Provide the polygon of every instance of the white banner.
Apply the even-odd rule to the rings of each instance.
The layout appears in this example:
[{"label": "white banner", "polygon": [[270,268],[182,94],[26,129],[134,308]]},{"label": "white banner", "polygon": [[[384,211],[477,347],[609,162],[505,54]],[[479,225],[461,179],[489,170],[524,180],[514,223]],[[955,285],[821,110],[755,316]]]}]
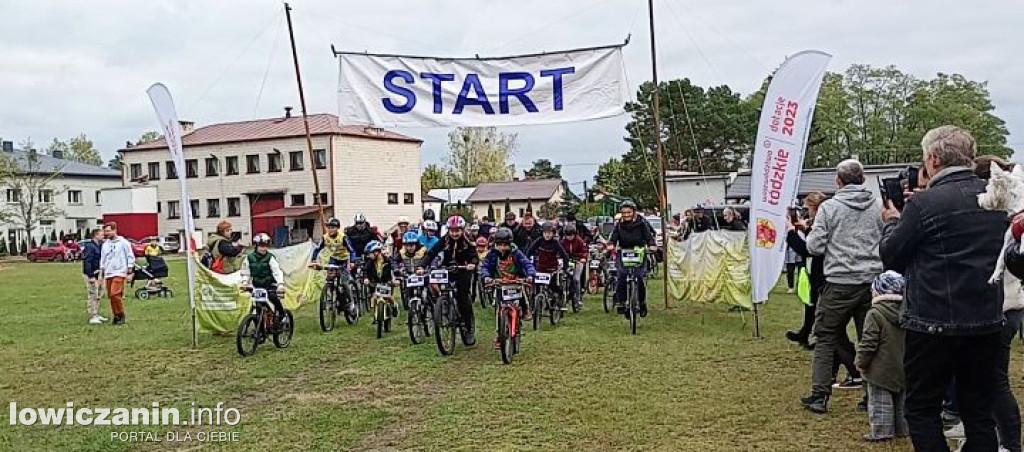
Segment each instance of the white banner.
[{"label": "white banner", "polygon": [[[157,83],[148,88],[147,92],[161,125],[166,143],[174,161],[175,166],[179,174],[183,174],[185,167],[183,151],[181,139],[183,135],[173,99],[167,87],[161,83]],[[194,235],[194,225],[187,185],[187,178],[179,177],[181,192],[180,205],[182,209],[182,215],[186,237],[190,238],[187,245],[188,254],[187,267],[189,290],[189,299],[193,320],[193,347],[197,346],[198,331],[196,323],[195,289],[196,285],[194,264],[192,256],[196,249],[196,243],[191,239]]]},{"label": "white banner", "polygon": [[480,126],[503,126],[556,123],[589,120],[622,114],[629,95],[620,46],[503,58],[474,58],[454,59],[339,53],[339,116],[342,124],[365,124],[387,127]]},{"label": "white banner", "polygon": [[784,262],[787,208],[793,205],[800,179],[807,139],[820,86],[832,55],[817,51],[803,51],[787,59],[773,75],[765,97],[758,128],[751,174],[750,248],[753,301],[758,303],[765,302],[779,278]]}]

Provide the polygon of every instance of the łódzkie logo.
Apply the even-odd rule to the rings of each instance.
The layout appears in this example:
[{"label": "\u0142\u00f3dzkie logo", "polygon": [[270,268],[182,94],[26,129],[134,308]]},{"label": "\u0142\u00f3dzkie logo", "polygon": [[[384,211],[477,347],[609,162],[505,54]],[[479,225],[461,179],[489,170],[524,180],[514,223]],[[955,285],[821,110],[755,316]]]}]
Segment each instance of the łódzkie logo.
[{"label": "\u0142\u00f3dzkie logo", "polygon": [[777,230],[772,221],[768,219],[757,217],[756,232],[756,246],[769,249],[775,246],[777,238]]}]

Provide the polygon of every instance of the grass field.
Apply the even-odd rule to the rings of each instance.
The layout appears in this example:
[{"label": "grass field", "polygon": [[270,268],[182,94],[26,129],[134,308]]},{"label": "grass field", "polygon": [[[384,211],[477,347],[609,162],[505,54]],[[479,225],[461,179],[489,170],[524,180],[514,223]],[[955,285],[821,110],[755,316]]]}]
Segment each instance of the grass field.
[{"label": "grass field", "polygon": [[[292,347],[282,350],[264,344],[255,356],[243,360],[235,353],[234,338],[200,335],[200,350],[191,350],[183,261],[173,261],[170,282],[180,295],[168,301],[127,299],[128,325],[87,326],[78,264],[3,264],[0,271],[0,400],[26,407],[62,407],[73,401],[77,407],[149,407],[154,402],[188,411],[191,405],[236,407],[243,416],[235,427],[10,426],[7,406],[0,408],[0,450],[150,450],[210,447],[238,450],[314,449],[319,450],[717,450],[910,450],[908,441],[868,446],[859,440],[867,428],[866,415],[855,410],[859,392],[837,393],[827,417],[806,413],[796,401],[807,389],[810,355],[782,338],[785,330],[798,324],[801,307],[793,297],[778,293],[762,314],[763,340],[752,338],[753,321],[718,305],[681,305],[665,311],[659,306],[641,323],[638,336],[629,336],[624,318],[604,314],[597,299],[589,300],[584,312],[537,333],[528,330],[523,351],[512,365],[504,365],[491,347],[493,320],[477,308],[481,342],[474,348],[459,347],[453,357],[441,358],[432,342],[412,347],[403,329],[377,341],[367,319],[325,334],[319,330],[314,305],[299,310]],[[165,432],[239,431],[239,443],[167,442]],[[158,431],[161,443],[129,443],[111,440],[110,433],[122,431]],[[652,305],[661,305],[661,284],[652,287]]]}]

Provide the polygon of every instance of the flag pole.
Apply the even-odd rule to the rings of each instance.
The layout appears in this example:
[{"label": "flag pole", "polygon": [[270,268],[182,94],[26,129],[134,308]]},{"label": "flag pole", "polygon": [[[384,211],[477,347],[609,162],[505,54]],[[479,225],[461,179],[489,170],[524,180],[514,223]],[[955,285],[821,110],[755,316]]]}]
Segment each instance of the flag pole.
[{"label": "flag pole", "polygon": [[[291,8],[289,3],[284,4],[294,66],[300,101],[301,110],[310,164],[314,183],[316,204],[319,211],[319,217],[321,224],[321,230],[325,230],[326,221],[324,215],[324,208],[317,171],[317,163],[313,148],[302,81],[291,17]],[[325,160],[327,158],[325,150]]]},{"label": "flag pole", "polygon": [[658,187],[659,197],[659,215],[661,219],[663,282],[664,305],[666,309],[670,307],[669,303],[668,266],[668,249],[669,239],[667,235],[666,219],[667,207],[666,162],[661,137],[660,102],[660,93],[657,66],[655,29],[653,0],[648,0],[649,22],[652,69],[652,77],[654,86],[653,97],[653,114],[655,146],[659,163],[659,183]]}]

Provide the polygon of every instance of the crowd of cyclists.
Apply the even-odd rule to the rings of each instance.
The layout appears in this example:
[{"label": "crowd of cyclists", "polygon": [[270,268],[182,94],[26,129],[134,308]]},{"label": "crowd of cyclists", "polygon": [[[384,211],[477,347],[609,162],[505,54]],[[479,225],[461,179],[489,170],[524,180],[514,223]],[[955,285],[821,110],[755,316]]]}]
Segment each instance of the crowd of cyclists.
[{"label": "crowd of cyclists", "polygon": [[[439,224],[433,210],[426,211],[416,224],[402,217],[393,228],[383,231],[372,225],[363,214],[356,214],[351,225],[343,229],[339,218],[330,218],[325,225],[325,233],[313,250],[310,267],[328,270],[327,299],[338,300],[338,310],[350,320],[373,310],[375,324],[399,317],[398,303],[390,302],[385,310],[375,310],[376,301],[394,301],[384,287],[398,287],[404,309],[409,309],[408,300],[416,296],[405,282],[411,277],[423,277],[436,269],[445,269],[450,278],[444,281],[450,289],[461,325],[459,329],[464,346],[476,344],[475,302],[487,307],[496,305],[492,288],[504,283],[522,284],[527,295],[519,302],[522,320],[528,321],[541,312],[532,312],[533,283],[538,275],[550,277],[545,290],[564,302],[553,305],[556,310],[578,312],[583,306],[583,295],[587,286],[588,268],[607,268],[612,275],[633,274],[639,282],[637,312],[626,312],[627,289],[624,276],[600,282],[609,286],[618,314],[647,316],[643,276],[648,267],[623,265],[619,250],[655,249],[655,231],[630,201],[622,204],[612,232],[607,237],[570,213],[564,217],[540,220],[527,211],[521,219],[510,211],[498,225],[486,217],[471,225],[460,215],[451,215]],[[427,306],[438,300],[438,289],[425,291]],[[278,291],[271,290],[275,308],[279,308]],[[415,317],[410,313],[408,322],[411,326]],[[588,261],[600,262],[588,267]]]}]

